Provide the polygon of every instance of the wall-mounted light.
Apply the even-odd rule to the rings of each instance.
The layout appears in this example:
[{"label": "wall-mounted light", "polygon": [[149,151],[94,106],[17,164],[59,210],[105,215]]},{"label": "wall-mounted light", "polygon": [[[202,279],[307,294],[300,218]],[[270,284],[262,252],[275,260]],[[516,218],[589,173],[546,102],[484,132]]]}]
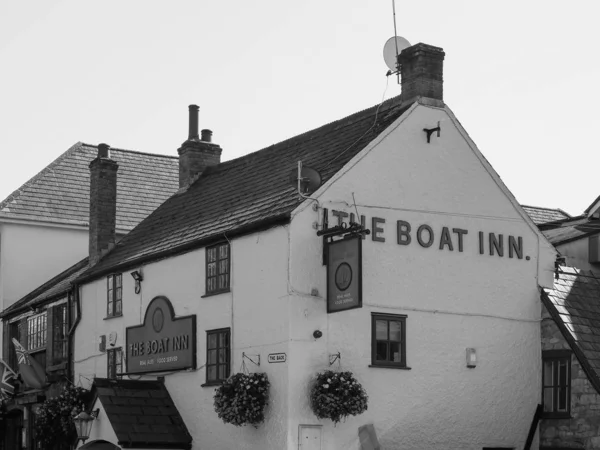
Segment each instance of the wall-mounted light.
[{"label": "wall-mounted light", "polygon": [[474,348],[467,348],[466,351],[466,363],[468,368],[475,368],[477,364],[477,358],[476,349]]},{"label": "wall-mounted light", "polygon": [[136,270],[136,271],[131,272],[131,275],[135,281],[135,294],[139,294],[141,290],[141,281],[143,281],[143,277],[141,273],[141,272]]},{"label": "wall-mounted light", "polygon": [[98,416],[99,410],[98,408],[89,414],[83,411],[73,418],[73,420],[76,430],[78,439],[85,443],[85,441],[89,438],[94,419]]}]

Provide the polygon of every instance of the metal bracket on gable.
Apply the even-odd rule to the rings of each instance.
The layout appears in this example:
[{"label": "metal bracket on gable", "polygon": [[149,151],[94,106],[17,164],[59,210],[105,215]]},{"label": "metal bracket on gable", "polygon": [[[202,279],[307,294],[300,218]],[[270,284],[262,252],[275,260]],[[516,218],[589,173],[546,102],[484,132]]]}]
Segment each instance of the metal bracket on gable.
[{"label": "metal bracket on gable", "polygon": [[440,137],[440,133],[441,129],[440,125],[440,121],[437,122],[437,126],[438,127],[429,129],[425,128],[423,130],[427,135],[427,143],[430,143],[430,139],[432,134],[435,132],[437,132],[437,137]]}]

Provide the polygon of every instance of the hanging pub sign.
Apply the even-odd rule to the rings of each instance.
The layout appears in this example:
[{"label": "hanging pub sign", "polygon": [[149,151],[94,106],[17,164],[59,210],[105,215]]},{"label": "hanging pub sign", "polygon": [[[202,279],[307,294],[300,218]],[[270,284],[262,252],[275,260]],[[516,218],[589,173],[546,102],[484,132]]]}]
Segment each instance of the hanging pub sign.
[{"label": "hanging pub sign", "polygon": [[328,243],[327,284],[327,312],[332,313],[362,307],[362,239],[359,234],[339,240]]},{"label": "hanging pub sign", "polygon": [[196,315],[175,318],[174,310],[170,301],[166,297],[158,296],[151,301],[146,311],[143,324],[126,328],[126,346],[127,350],[126,365],[126,372],[131,374],[140,373],[155,372],[196,368]]}]

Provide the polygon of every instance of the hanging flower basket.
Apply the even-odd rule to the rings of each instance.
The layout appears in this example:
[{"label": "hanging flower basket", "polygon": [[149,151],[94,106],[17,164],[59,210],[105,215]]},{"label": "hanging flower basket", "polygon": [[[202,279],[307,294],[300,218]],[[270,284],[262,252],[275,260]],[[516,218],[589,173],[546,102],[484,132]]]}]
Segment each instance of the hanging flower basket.
[{"label": "hanging flower basket", "polygon": [[42,445],[41,448],[52,448],[56,445],[62,442],[68,442],[75,437],[75,430],[73,419],[79,413],[84,410],[84,402],[88,391],[80,387],[76,387],[71,385],[67,385],[59,396],[47,400],[42,403],[36,415],[35,425],[38,438]]},{"label": "hanging flower basket", "polygon": [[366,411],[368,406],[368,396],[362,386],[354,377],[352,373],[348,371],[342,372],[336,372],[327,370],[318,374],[312,387],[310,397],[311,407],[316,416],[321,419],[330,419],[336,424],[348,416],[352,416],[359,415]]},{"label": "hanging flower basket", "polygon": [[239,426],[250,424],[256,427],[265,420],[264,409],[268,402],[268,396],[270,383],[265,373],[254,373],[248,374],[240,373],[236,373],[223,382],[223,384],[217,388],[214,397],[214,408],[218,415],[224,422]]}]

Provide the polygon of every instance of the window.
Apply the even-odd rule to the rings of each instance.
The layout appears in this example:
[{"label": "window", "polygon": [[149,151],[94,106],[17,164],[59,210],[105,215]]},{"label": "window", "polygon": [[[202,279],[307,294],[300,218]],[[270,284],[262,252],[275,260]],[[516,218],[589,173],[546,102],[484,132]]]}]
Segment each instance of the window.
[{"label": "window", "polygon": [[571,352],[566,350],[543,351],[543,413],[544,417],[570,417],[570,404]]},{"label": "window", "polygon": [[206,248],[206,294],[210,294],[228,291],[230,286],[230,248],[228,243],[226,243]]},{"label": "window", "polygon": [[230,371],[230,328],[207,331],[207,349],[206,372],[206,384],[219,384],[228,378]]},{"label": "window", "polygon": [[15,322],[9,323],[9,346],[8,344],[9,352],[8,359],[9,365],[12,369],[16,371],[18,366],[16,351],[14,345],[12,345],[12,338],[16,339],[17,341],[21,341],[21,320]]},{"label": "window", "polygon": [[27,318],[27,349],[31,351],[45,349],[47,341],[47,317],[46,312]]},{"label": "window", "polygon": [[406,368],[406,316],[402,315],[376,314],[372,313],[372,366],[393,367]]},{"label": "window", "polygon": [[112,379],[116,378],[122,374],[123,359],[122,354],[122,348],[116,348],[107,350],[107,378]]},{"label": "window", "polygon": [[122,316],[122,274],[115,274],[107,277],[107,317]]},{"label": "window", "polygon": [[67,308],[67,303],[55,306],[52,310],[53,318],[52,326],[53,328],[53,338],[52,361],[53,364],[58,364],[67,360],[67,343],[68,331]]}]

